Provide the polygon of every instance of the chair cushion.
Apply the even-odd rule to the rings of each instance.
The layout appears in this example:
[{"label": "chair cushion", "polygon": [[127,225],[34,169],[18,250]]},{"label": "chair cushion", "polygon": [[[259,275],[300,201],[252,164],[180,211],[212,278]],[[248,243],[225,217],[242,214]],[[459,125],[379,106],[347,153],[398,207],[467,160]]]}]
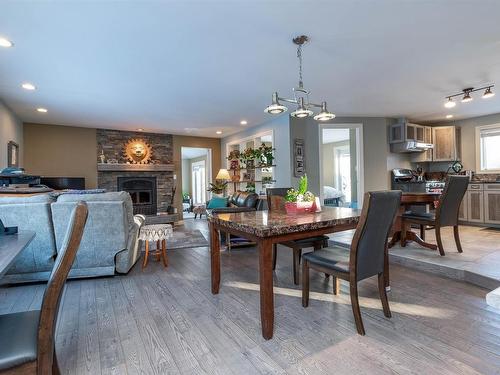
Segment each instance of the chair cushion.
[{"label": "chair cushion", "polygon": [[403,218],[408,219],[415,219],[421,221],[426,221],[431,222],[435,221],[435,215],[430,213],[423,213],[410,211],[406,211],[402,216]]},{"label": "chair cushion", "polygon": [[345,248],[337,247],[328,247],[323,249],[312,252],[306,253],[301,257],[313,264],[330,269],[342,272],[349,273],[349,260],[350,250]]},{"label": "chair cushion", "polygon": [[0,370],[4,370],[36,360],[37,356],[37,350],[38,328],[40,315],[40,311],[29,311],[0,315]]}]

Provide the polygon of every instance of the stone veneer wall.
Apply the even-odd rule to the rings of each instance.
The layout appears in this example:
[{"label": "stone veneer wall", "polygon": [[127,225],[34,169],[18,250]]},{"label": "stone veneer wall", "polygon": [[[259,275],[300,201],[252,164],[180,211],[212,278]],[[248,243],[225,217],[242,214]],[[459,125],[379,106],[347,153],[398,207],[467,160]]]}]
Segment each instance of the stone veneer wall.
[{"label": "stone veneer wall", "polygon": [[[126,163],[127,161],[123,155],[124,145],[131,139],[142,139],[152,147],[153,161],[158,164],[173,164],[173,140],[172,135],[166,134],[147,133],[102,129],[97,129],[97,155],[99,156],[102,150],[106,159],[117,159],[119,163]],[[174,176],[175,172],[123,171],[98,171],[98,187],[113,191],[117,191],[117,177],[144,177],[148,176],[156,177],[157,183],[157,206],[159,212],[165,212],[167,209],[171,200],[172,190],[175,185]]]}]

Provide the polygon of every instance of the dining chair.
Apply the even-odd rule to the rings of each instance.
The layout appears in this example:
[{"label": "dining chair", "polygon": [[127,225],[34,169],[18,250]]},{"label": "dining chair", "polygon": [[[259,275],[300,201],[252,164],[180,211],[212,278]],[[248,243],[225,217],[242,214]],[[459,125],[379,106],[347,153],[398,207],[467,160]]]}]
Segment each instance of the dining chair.
[{"label": "dining chair", "polygon": [[337,295],[340,291],[339,278],[348,281],[350,285],[350,295],[352,308],[357,330],[360,335],[366,335],[360,311],[358,295],[358,282],[367,278],[378,275],[378,288],[385,317],[391,317],[385,286],[385,281],[388,276],[387,239],[395,217],[400,205],[401,191],[397,191],[389,191],[369,192],[365,194],[363,206],[359,221],[349,250],[338,247],[329,247],[303,255],[302,274],[302,306],[307,308],[309,301],[309,270],[312,269],[332,275],[334,283],[333,294]]},{"label": "dining chair", "polygon": [[445,255],[444,249],[441,236],[441,228],[449,226],[453,226],[455,243],[459,253],[463,252],[460,240],[458,223],[459,209],[464,196],[468,188],[469,180],[469,176],[449,176],[442,194],[439,199],[435,214],[429,213],[420,213],[411,211],[405,212],[402,216],[401,229],[402,227],[401,238],[401,246],[406,247],[406,233],[410,228],[411,224],[415,224],[419,225],[422,238],[425,240],[425,226],[429,225],[434,226],[438,250],[441,256]]},{"label": "dining chair", "polygon": [[63,289],[69,272],[71,268],[82,237],[88,213],[87,207],[84,202],[79,202],[72,212],[64,241],[58,253],[48,282],[45,290],[40,310],[20,312],[0,315],[0,374],[32,374],[43,375],[60,373],[57,361],[55,347],[55,332],[59,307]]},{"label": "dining chair", "polygon": [[[299,266],[301,261],[302,249],[311,247],[315,250],[321,249],[325,246],[328,246],[328,236],[316,236],[298,240],[287,241],[280,244],[293,250],[293,280],[295,285],[299,285]],[[278,211],[285,212],[285,202],[284,198],[287,192],[291,188],[267,188],[266,191],[268,207],[269,211]],[[273,244],[273,271],[276,267],[277,257],[277,244]]]}]

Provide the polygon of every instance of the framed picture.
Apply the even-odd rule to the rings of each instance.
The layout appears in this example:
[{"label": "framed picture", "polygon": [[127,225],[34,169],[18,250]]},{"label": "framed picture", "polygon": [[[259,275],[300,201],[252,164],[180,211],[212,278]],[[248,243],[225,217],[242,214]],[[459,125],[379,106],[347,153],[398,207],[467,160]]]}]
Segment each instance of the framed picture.
[{"label": "framed picture", "polygon": [[301,177],[306,173],[305,168],[305,151],[304,140],[302,139],[295,139],[294,142],[294,177]]},{"label": "framed picture", "polygon": [[7,149],[8,151],[8,158],[7,156],[8,162],[8,167],[19,167],[19,144],[16,143],[12,141],[10,141],[9,140]]}]

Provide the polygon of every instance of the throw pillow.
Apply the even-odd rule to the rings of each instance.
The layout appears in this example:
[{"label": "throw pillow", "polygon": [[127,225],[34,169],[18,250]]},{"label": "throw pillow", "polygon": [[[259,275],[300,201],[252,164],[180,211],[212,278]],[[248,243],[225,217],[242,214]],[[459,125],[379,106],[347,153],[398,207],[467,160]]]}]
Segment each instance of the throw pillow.
[{"label": "throw pillow", "polygon": [[208,204],[208,209],[219,208],[223,208],[228,206],[228,198],[224,197],[212,197]]}]

